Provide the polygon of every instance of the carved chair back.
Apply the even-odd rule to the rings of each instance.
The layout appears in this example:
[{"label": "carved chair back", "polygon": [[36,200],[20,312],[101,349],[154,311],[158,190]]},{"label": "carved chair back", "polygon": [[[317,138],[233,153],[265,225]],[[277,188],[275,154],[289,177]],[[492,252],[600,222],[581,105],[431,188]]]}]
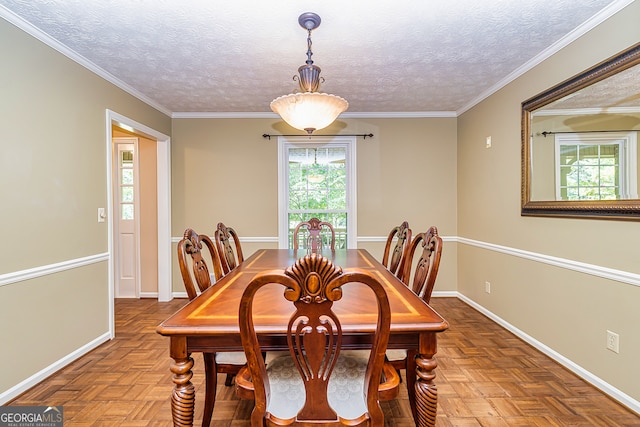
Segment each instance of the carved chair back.
[{"label": "carved chair back", "polygon": [[[244,261],[241,245],[240,241],[236,232],[233,228],[227,227],[224,223],[220,222],[217,226],[214,236],[223,274],[227,274],[232,270],[236,268],[236,266]],[[234,245],[230,244],[233,239]]]},{"label": "carved chair back", "polygon": [[[217,282],[223,275],[217,251],[213,242],[207,235],[198,235],[192,228],[187,228],[177,247],[179,265],[181,274],[189,299],[193,299],[201,292],[207,289],[212,284],[210,271],[206,259],[208,258],[213,268],[214,277]],[[203,256],[203,244],[209,254],[208,256]]]},{"label": "carved chair back", "polygon": [[404,261],[407,257],[408,250],[411,243],[412,231],[407,221],[403,221],[400,225],[393,228],[390,232],[387,239],[383,256],[382,263],[387,268],[400,279],[403,280],[404,268]]},{"label": "carved chair back", "polygon": [[[438,234],[437,227],[431,226],[426,232],[420,233],[413,238],[408,253],[404,271],[404,281],[417,295],[421,296],[426,303],[429,303],[438,273],[442,250],[442,239]],[[411,270],[415,254],[419,247],[422,248],[422,252],[413,271],[413,277],[411,278]]]},{"label": "carved chair back", "polygon": [[[252,426],[275,425],[329,426],[354,425],[384,425],[384,417],[379,404],[378,390],[384,366],[384,355],[390,332],[390,308],[384,286],[366,270],[352,269],[345,271],[320,254],[313,253],[305,256],[284,271],[262,272],[253,279],[244,291],[239,308],[239,323],[242,342],[247,358],[249,372],[245,375],[241,372],[236,380],[237,388],[239,378],[250,378],[255,405],[251,417]],[[260,355],[260,348],[253,321],[254,297],[263,286],[278,284],[283,286],[283,298],[293,303],[295,311],[290,317],[287,328],[288,350],[266,365]],[[370,297],[374,299],[378,308],[376,333],[370,351],[341,351],[342,329],[340,320],[333,310],[333,305],[341,300],[344,286],[356,282],[366,285],[370,291],[363,290],[363,298]],[[399,380],[394,369],[389,366],[383,371],[395,380],[396,393]],[[335,375],[338,393],[329,392]],[[357,378],[348,377],[355,372],[361,373]],[[280,292],[275,288],[269,288],[269,292]],[[349,396],[336,397],[342,393]],[[349,389],[357,390],[348,394]]]},{"label": "carved chair back", "polygon": [[321,253],[325,245],[325,240],[329,240],[329,246],[332,252],[335,251],[335,232],[333,227],[329,222],[323,221],[317,218],[312,218],[307,221],[299,223],[294,230],[293,235],[293,249],[298,251],[300,240],[299,233],[302,233],[306,232],[304,241],[305,246],[309,253]]}]

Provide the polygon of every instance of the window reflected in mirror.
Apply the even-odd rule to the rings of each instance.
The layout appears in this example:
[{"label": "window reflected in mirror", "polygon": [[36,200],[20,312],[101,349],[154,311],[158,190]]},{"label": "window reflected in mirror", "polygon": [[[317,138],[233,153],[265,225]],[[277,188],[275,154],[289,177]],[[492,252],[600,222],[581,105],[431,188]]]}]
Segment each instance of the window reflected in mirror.
[{"label": "window reflected in mirror", "polygon": [[625,51],[549,89],[522,103],[522,215],[606,218],[640,218],[640,200],[638,196],[638,158],[637,141],[640,130],[640,42]]},{"label": "window reflected in mirror", "polygon": [[532,148],[532,163],[535,171],[531,180],[531,200],[562,200],[566,201],[587,200],[616,200],[637,198],[638,178],[637,170],[638,158],[636,132],[596,132],[594,133],[562,133],[547,135]]}]

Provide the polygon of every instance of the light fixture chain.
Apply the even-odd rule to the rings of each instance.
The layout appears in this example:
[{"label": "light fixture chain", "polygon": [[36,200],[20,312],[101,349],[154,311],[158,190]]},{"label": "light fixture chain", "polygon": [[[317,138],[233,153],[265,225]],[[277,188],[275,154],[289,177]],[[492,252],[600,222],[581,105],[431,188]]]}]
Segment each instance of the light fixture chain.
[{"label": "light fixture chain", "polygon": [[312,49],[311,33],[311,29],[309,29],[308,32],[308,36],[307,40],[308,48],[307,54],[308,60],[307,58],[306,64],[311,65],[313,64],[313,59],[312,61],[311,57],[313,54],[311,49]]}]

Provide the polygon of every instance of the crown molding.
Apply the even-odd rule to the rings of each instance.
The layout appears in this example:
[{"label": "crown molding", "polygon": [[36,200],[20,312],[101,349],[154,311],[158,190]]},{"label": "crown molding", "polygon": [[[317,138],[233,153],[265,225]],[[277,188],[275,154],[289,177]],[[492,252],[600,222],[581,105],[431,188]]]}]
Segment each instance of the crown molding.
[{"label": "crown molding", "polygon": [[[454,118],[458,116],[455,111],[418,111],[414,112],[346,112],[341,114],[338,118],[362,118],[366,119],[379,118]],[[249,118],[274,119],[279,119],[280,116],[271,112],[175,112],[171,114],[171,118],[202,119],[245,119]]]},{"label": "crown molding", "polygon": [[281,117],[271,112],[173,112],[171,115],[172,118],[177,119],[183,118],[190,119],[249,119],[247,118],[256,119],[273,119]]}]

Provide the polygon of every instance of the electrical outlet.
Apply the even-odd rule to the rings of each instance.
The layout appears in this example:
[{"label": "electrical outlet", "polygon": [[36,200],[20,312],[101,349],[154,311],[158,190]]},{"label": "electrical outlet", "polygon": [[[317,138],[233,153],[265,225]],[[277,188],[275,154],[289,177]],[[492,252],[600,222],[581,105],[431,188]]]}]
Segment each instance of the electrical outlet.
[{"label": "electrical outlet", "polygon": [[485,281],[485,292],[487,293],[491,293],[491,285],[489,281]]},{"label": "electrical outlet", "polygon": [[607,330],[607,337],[606,348],[616,353],[619,353],[619,336],[617,333]]}]

